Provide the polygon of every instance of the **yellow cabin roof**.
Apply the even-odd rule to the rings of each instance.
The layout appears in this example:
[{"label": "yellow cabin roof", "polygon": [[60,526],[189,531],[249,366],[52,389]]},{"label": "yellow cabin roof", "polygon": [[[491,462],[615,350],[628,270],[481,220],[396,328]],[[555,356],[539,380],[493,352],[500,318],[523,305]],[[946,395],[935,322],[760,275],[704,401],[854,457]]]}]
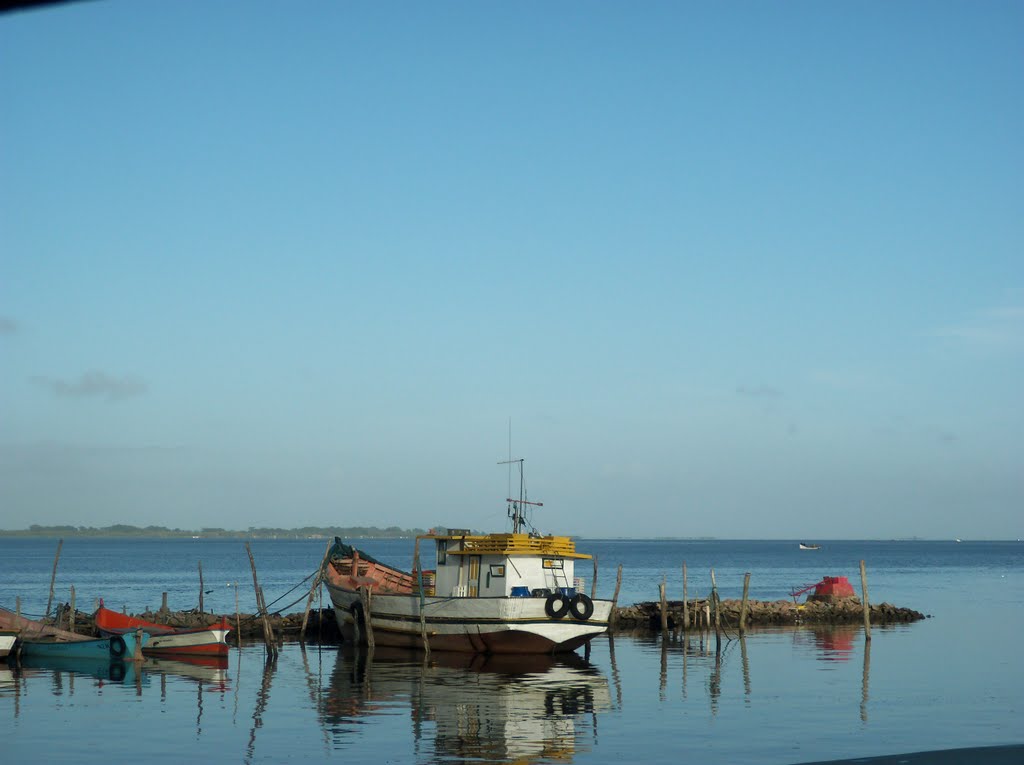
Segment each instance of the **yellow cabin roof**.
[{"label": "yellow cabin roof", "polygon": [[423,538],[459,540],[462,544],[462,550],[448,550],[448,555],[459,555],[546,556],[579,559],[592,559],[591,555],[576,552],[574,543],[570,537],[562,536],[537,537],[526,534],[502,533],[498,534],[457,536],[451,535],[428,535]]}]

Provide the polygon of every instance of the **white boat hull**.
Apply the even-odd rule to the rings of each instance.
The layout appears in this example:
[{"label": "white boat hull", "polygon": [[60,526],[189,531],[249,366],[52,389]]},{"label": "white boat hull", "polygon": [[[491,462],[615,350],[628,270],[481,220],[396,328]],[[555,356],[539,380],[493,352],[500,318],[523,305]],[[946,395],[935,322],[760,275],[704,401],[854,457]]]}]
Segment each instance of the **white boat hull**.
[{"label": "white boat hull", "polygon": [[170,653],[191,653],[202,654],[227,652],[226,637],[230,629],[208,629],[158,635],[152,635],[145,649],[147,653],[157,652]]},{"label": "white boat hull", "polygon": [[[613,602],[606,600],[593,600],[593,613],[588,620],[579,620],[568,614],[558,620],[545,613],[545,598],[525,597],[443,597],[429,596],[424,598],[423,615],[428,642],[431,650],[503,654],[530,654],[572,651],[606,631]],[[423,648],[420,620],[420,599],[418,595],[373,593],[369,621],[376,645],[416,648]],[[364,620],[359,593],[326,582],[341,633],[349,640],[355,637],[357,619]],[[365,643],[367,630],[362,622],[359,626],[359,639]]]},{"label": "white boat hull", "polygon": [[0,634],[0,659],[8,656],[12,650],[17,639],[17,636],[12,634]]}]

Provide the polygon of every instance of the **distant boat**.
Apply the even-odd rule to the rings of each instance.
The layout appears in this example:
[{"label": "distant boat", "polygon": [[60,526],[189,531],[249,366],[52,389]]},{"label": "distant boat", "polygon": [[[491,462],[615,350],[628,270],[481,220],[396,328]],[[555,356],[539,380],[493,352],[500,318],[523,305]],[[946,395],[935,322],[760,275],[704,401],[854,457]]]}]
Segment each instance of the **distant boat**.
[{"label": "distant boat", "polygon": [[816,550],[820,549],[820,545],[816,544],[809,544],[800,542],[799,545],[799,549],[804,550]]},{"label": "distant boat", "polygon": [[957,543],[961,543],[961,539],[960,538],[956,538],[955,541]]}]

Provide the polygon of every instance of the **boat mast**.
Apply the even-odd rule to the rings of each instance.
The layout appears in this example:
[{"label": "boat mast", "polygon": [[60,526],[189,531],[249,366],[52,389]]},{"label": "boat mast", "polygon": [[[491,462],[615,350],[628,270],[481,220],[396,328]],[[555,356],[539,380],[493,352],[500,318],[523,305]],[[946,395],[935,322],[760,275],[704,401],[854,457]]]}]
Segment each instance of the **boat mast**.
[{"label": "boat mast", "polygon": [[524,470],[523,468],[524,458],[519,458],[499,462],[498,464],[519,464],[520,484],[519,499],[507,498],[511,510],[510,515],[513,519],[513,533],[516,534],[522,533],[522,528],[525,526],[524,507],[526,505],[542,507],[544,503],[538,502],[530,502],[525,499]]}]

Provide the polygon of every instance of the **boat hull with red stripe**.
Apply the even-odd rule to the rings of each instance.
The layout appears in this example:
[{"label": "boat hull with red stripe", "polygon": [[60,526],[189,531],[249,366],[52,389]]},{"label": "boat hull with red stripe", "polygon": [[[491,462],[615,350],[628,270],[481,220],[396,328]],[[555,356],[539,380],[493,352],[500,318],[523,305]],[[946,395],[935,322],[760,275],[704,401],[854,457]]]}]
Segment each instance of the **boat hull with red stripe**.
[{"label": "boat hull with red stripe", "polygon": [[144,654],[161,655],[226,655],[229,649],[226,640],[230,627],[226,619],[209,626],[190,629],[182,629],[158,624],[110,610],[100,606],[95,615],[97,628],[105,635],[122,634],[140,629],[150,635],[150,639],[145,645],[143,650]]}]

